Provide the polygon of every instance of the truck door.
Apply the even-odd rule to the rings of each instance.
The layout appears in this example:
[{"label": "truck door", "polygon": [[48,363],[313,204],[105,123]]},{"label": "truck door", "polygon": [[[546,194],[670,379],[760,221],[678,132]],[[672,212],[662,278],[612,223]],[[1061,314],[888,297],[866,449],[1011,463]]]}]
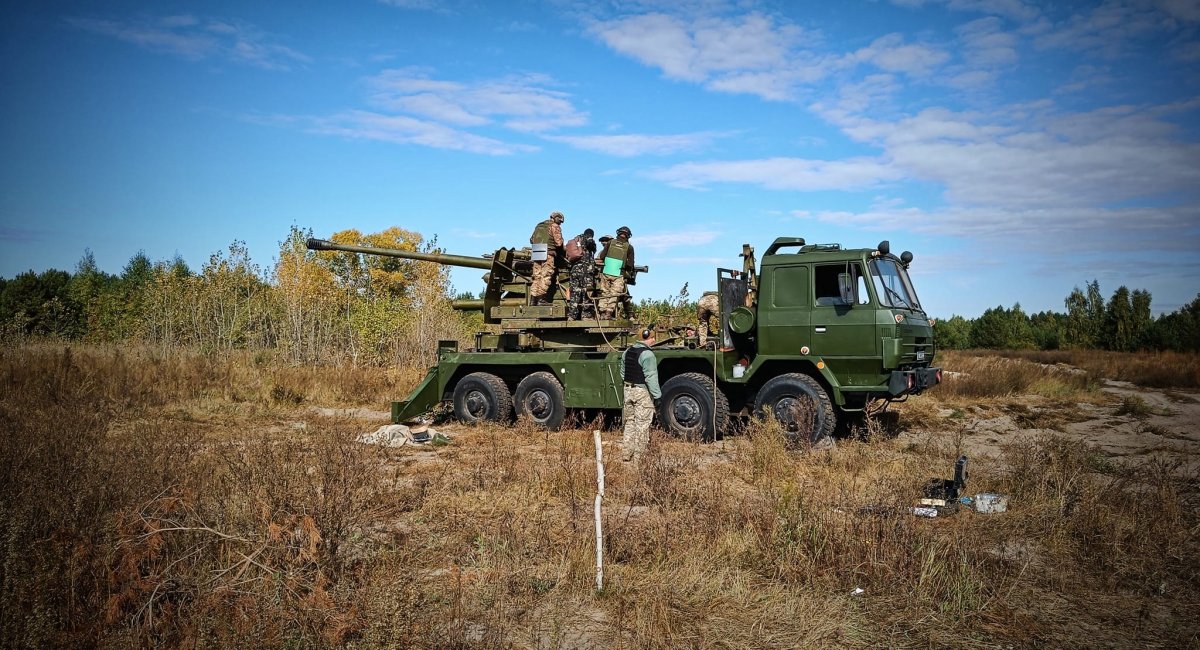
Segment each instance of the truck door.
[{"label": "truck door", "polygon": [[759,328],[758,353],[764,355],[798,355],[803,347],[810,345],[811,331],[810,327],[811,293],[808,267],[803,265],[770,267],[761,279],[762,287],[759,299]]},{"label": "truck door", "polygon": [[[864,270],[858,261],[813,265],[813,304],[811,314],[811,342],[812,354],[820,356],[845,385],[870,385],[876,382],[882,367],[876,321],[876,310],[870,306],[870,295],[866,287]],[[842,298],[837,277],[846,272],[857,289],[857,304],[849,304]]]}]

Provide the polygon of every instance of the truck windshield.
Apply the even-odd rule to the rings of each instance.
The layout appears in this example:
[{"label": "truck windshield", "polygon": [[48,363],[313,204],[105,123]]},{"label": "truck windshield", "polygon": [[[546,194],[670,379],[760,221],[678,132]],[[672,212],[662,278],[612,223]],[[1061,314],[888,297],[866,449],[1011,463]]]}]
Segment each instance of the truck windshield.
[{"label": "truck windshield", "polygon": [[920,309],[919,303],[908,279],[906,271],[892,260],[888,259],[878,259],[871,262],[872,274],[878,296],[882,304],[887,306],[911,309]]}]

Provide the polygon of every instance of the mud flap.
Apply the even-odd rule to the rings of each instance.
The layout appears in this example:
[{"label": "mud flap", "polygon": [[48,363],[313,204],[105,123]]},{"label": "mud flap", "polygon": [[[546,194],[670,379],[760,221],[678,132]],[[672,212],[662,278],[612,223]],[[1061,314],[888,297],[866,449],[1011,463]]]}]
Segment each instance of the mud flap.
[{"label": "mud flap", "polygon": [[391,419],[394,424],[399,424],[412,419],[429,411],[442,401],[438,388],[438,366],[432,366],[426,375],[405,401],[392,401],[391,406]]}]

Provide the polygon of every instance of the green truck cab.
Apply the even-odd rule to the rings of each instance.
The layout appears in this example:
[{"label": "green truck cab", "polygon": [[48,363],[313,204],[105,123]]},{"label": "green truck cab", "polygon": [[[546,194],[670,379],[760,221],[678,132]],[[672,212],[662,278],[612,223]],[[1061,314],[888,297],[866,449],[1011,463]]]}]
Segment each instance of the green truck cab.
[{"label": "green truck cab", "polygon": [[[675,435],[707,441],[727,433],[738,416],[774,416],[794,439],[815,442],[832,434],[839,419],[867,410],[871,404],[905,399],[941,382],[941,370],[933,365],[936,351],[931,321],[921,307],[907,271],[913,254],[892,255],[887,241],[872,249],[846,249],[837,244],[808,245],[802,238],[776,238],[758,265],[752,247],[744,244],[742,269],[717,269],[720,326],[717,335],[703,347],[692,337],[668,332],[655,347],[663,396],[657,415],[658,424]],[[438,362],[406,400],[392,403],[392,420],[398,423],[413,419],[448,401],[456,418],[464,422],[505,421],[521,416],[549,429],[558,429],[573,410],[619,410],[624,396],[618,365],[622,351],[632,343],[633,324],[628,319],[567,321],[563,295],[544,305],[529,305],[523,252],[500,248],[489,260],[425,254],[419,259],[489,269],[485,299],[455,306],[484,310],[485,326],[468,350],[451,340],[439,343]],[[413,253],[343,246],[310,239],[309,248],[414,257]]]}]

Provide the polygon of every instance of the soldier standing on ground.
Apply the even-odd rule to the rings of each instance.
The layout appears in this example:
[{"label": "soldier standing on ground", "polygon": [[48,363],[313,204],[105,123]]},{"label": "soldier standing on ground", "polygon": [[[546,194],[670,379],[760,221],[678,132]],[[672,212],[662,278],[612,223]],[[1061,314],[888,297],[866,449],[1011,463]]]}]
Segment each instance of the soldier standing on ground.
[{"label": "soldier standing on ground", "polygon": [[629,242],[631,231],[628,227],[623,226],[617,230],[617,237],[606,242],[602,251],[595,263],[603,269],[600,278],[599,318],[604,319],[615,319],[617,306],[626,294],[627,280],[632,275],[634,266],[634,248]]},{"label": "soldier standing on ground", "polygon": [[579,320],[592,311],[590,293],[594,284],[596,244],[594,240],[594,230],[588,228],[566,245],[566,259],[570,263],[569,272],[570,295],[567,313],[569,319]]},{"label": "soldier standing on ground", "polygon": [[622,461],[638,461],[649,445],[649,431],[655,410],[659,405],[662,393],[659,385],[656,358],[651,348],[656,342],[654,330],[649,328],[641,330],[640,341],[631,346],[623,353],[620,367],[624,390],[623,411],[624,429],[622,443]]},{"label": "soldier standing on ground", "polygon": [[547,252],[546,260],[533,261],[533,276],[530,288],[531,305],[538,305],[545,301],[545,297],[554,281],[556,269],[556,258],[562,252],[564,244],[560,225],[565,221],[564,215],[560,212],[555,211],[550,214],[549,218],[539,223],[530,238],[530,243],[535,245],[542,244],[546,246]]},{"label": "soldier standing on ground", "polygon": [[699,323],[699,342],[702,347],[707,343],[707,339],[710,333],[710,319],[717,316],[719,322],[719,295],[715,292],[710,291],[704,293],[698,302],[697,309],[697,316]]}]

